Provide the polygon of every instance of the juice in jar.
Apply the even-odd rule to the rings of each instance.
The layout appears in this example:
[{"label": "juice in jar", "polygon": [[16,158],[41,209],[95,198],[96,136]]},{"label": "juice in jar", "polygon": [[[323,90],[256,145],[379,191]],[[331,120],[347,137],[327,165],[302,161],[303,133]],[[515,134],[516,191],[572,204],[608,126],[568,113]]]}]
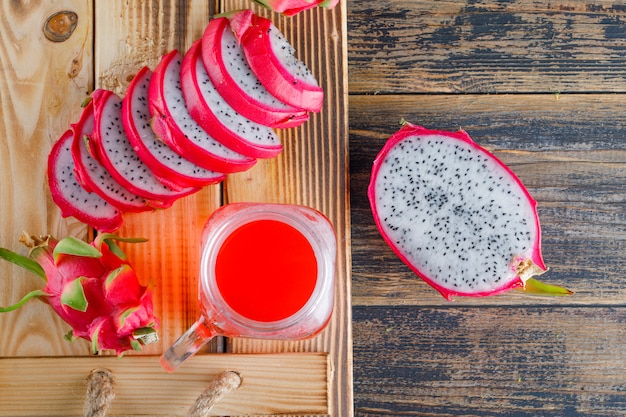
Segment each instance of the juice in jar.
[{"label": "juice in jar", "polygon": [[234,230],[224,241],[219,249],[215,263],[215,277],[218,289],[227,304],[234,310],[248,319],[264,322],[270,322],[285,319],[297,313],[309,300],[315,288],[318,273],[316,255],[310,241],[292,225],[276,220],[261,219],[247,223]]},{"label": "juice in jar", "polygon": [[232,203],[218,209],[207,221],[203,233],[199,288],[200,317],[161,357],[161,364],[167,371],[173,371],[215,336],[239,337],[286,340],[298,340],[311,337],[322,331],[330,319],[334,304],[336,245],[335,233],[328,219],[320,212],[308,207],[297,205],[250,203]]}]

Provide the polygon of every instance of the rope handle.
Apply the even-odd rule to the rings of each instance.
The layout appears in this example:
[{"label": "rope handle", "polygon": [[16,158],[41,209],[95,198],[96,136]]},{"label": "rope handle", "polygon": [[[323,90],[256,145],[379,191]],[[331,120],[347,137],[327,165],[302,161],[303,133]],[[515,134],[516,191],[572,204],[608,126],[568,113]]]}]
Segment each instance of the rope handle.
[{"label": "rope handle", "polygon": [[90,373],[87,379],[87,387],[85,407],[84,413],[85,417],[105,417],[107,411],[115,396],[114,387],[113,389],[114,380],[113,375],[108,369],[93,369]]},{"label": "rope handle", "polygon": [[[87,378],[87,386],[85,408],[84,413],[85,417],[105,417],[108,410],[115,396],[114,387],[114,378],[112,372],[106,369],[94,369]],[[213,407],[222,397],[240,387],[242,383],[242,376],[236,371],[229,370],[218,374],[215,378],[199,396],[188,411],[185,417],[204,417],[209,416],[210,411]]]}]

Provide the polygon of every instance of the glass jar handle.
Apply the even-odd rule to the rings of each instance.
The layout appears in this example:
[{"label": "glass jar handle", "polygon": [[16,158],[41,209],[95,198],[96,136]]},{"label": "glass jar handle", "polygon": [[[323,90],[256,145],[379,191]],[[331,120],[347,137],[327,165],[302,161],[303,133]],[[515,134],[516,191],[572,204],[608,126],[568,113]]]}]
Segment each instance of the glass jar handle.
[{"label": "glass jar handle", "polygon": [[210,340],[218,334],[215,331],[211,326],[207,326],[205,318],[202,315],[196,322],[163,353],[160,359],[161,366],[168,372],[174,372],[183,362],[196,353]]}]

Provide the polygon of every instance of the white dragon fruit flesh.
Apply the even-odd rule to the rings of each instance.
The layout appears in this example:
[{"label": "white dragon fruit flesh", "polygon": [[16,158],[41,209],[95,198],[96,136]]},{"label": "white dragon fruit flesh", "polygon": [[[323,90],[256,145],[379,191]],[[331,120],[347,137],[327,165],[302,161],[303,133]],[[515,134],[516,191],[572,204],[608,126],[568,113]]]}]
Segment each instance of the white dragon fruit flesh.
[{"label": "white dragon fruit flesh", "polygon": [[137,212],[153,210],[146,200],[132,193],[115,181],[107,169],[92,156],[87,147],[86,138],[92,134],[94,122],[93,113],[93,104],[90,99],[84,107],[82,115],[77,123],[72,125],[74,136],[72,146],[72,155],[75,166],[75,173],[77,178],[81,184],[87,191],[96,193],[115,207],[123,211]]},{"label": "white dragon fruit flesh", "polygon": [[120,211],[97,194],[87,191],[80,183],[75,173],[75,165],[72,155],[72,146],[74,134],[72,129],[68,129],[53,145],[48,157],[47,178],[52,198],[59,208],[63,217],[73,216],[80,221],[89,225],[98,231],[107,232],[117,230],[122,224],[122,216]]},{"label": "white dragon fruit flesh", "polygon": [[162,183],[139,157],[130,142],[123,126],[122,117],[122,99],[111,91],[99,89],[91,94],[94,108],[94,132],[89,138],[89,149],[99,162],[105,166],[118,183],[134,193],[143,197],[156,207],[167,208],[177,199],[198,191],[199,187],[189,187],[181,189],[174,189]]},{"label": "white dragon fruit flesh", "polygon": [[554,286],[546,286],[531,278],[546,271],[541,252],[541,232],[535,201],[514,173],[492,154],[477,144],[463,131],[453,132],[430,130],[407,123],[388,140],[374,161],[368,193],[371,207],[377,227],[385,240],[403,262],[447,299],[457,296],[486,296],[524,287],[528,281],[536,291],[555,294],[570,294],[568,290]]},{"label": "white dragon fruit flesh", "polygon": [[[48,180],[53,200],[60,207],[62,217],[72,216],[100,232],[111,232],[121,227],[123,213],[169,208],[177,200],[198,191],[204,186],[220,183],[231,173],[241,172],[254,166],[258,158],[272,158],[282,153],[281,133],[274,130],[296,127],[309,120],[309,112],[319,112],[324,95],[311,71],[296,57],[295,50],[272,22],[249,11],[221,15],[209,21],[200,39],[184,54],[174,50],[162,56],[154,70],[143,66],[133,78],[123,98],[112,91],[97,89],[91,94],[81,116],[52,148],[49,158]],[[287,14],[319,5],[333,7],[337,1],[279,0],[263,2]]]},{"label": "white dragon fruit flesh", "polygon": [[221,96],[209,78],[201,58],[201,41],[196,41],[186,53],[181,65],[181,86],[187,109],[196,122],[205,130],[211,132],[212,136],[224,145],[244,155],[256,158],[266,158],[273,157],[279,154],[283,148],[280,140],[273,129],[255,122],[243,116],[234,110]]},{"label": "white dragon fruit flesh", "polygon": [[155,69],[151,79],[148,91],[150,113],[152,117],[152,127],[157,136],[177,152],[196,164],[212,170],[227,173],[239,172],[250,168],[256,163],[256,159],[241,154],[224,146],[194,120],[188,111],[181,88],[180,71],[182,57],[178,51],[174,50],[164,55]]},{"label": "white dragon fruit flesh", "polygon": [[296,51],[274,24],[271,20],[257,15],[251,10],[245,10],[236,13],[229,18],[231,27],[240,43],[250,68],[268,92],[283,102],[296,108],[312,112],[320,112],[324,96],[323,90],[307,66],[294,55]]},{"label": "white dragon fruit flesh", "polygon": [[91,342],[94,353],[103,350],[113,350],[119,355],[130,350],[141,350],[142,345],[157,341],[158,319],[154,316],[151,291],[146,286],[141,286],[133,268],[116,241],[139,242],[143,239],[122,238],[112,234],[102,233],[91,244],[72,237],[67,237],[59,241],[49,236],[37,237],[24,234],[20,240],[31,249],[28,257],[0,247],[0,257],[39,275],[45,282],[44,288],[32,291],[15,304],[7,307],[0,307],[0,312],[14,311],[33,298],[38,298],[50,305],[57,314],[73,328],[66,336],[69,341],[80,337]]},{"label": "white dragon fruit flesh", "polygon": [[172,188],[183,187],[203,186],[218,183],[226,178],[224,174],[202,168],[177,153],[158,138],[150,126],[150,117],[148,101],[148,88],[152,73],[148,67],[143,67],[132,80],[122,101],[122,121],[129,141],[139,157],[149,168],[159,180]]},{"label": "white dragon fruit flesh", "polygon": [[279,100],[268,92],[251,70],[241,46],[231,28],[227,17],[220,17],[210,21],[206,28],[202,38],[202,59],[210,79],[222,97],[238,112],[249,119],[266,126],[274,128],[287,128],[299,126],[310,118],[307,112],[288,105]]}]

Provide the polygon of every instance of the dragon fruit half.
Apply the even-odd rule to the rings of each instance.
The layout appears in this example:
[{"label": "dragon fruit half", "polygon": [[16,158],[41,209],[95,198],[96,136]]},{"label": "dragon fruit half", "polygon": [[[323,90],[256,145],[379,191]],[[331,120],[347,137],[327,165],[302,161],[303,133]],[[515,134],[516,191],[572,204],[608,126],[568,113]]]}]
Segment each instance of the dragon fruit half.
[{"label": "dragon fruit half", "polygon": [[535,201],[512,171],[493,155],[473,141],[464,131],[454,132],[430,130],[407,123],[387,141],[374,162],[368,194],[375,221],[384,239],[399,257],[417,274],[449,300],[454,296],[487,296],[526,286],[533,292],[556,294],[572,293],[560,287],[543,284],[531,278],[546,271],[541,252],[541,233]]},{"label": "dragon fruit half", "polygon": [[141,286],[131,265],[116,241],[139,242],[143,239],[123,238],[107,233],[100,235],[90,244],[70,236],[59,241],[49,236],[37,237],[24,234],[20,241],[31,249],[28,257],[0,247],[0,257],[39,275],[46,283],[43,289],[32,291],[16,304],[6,307],[0,307],[0,312],[13,311],[32,298],[39,298],[50,305],[57,314],[73,328],[65,337],[69,340],[81,338],[91,341],[94,354],[101,350],[115,350],[118,355],[130,350],[141,350],[142,345],[158,341],[156,330],[159,320],[153,316],[152,294],[147,287]]}]

